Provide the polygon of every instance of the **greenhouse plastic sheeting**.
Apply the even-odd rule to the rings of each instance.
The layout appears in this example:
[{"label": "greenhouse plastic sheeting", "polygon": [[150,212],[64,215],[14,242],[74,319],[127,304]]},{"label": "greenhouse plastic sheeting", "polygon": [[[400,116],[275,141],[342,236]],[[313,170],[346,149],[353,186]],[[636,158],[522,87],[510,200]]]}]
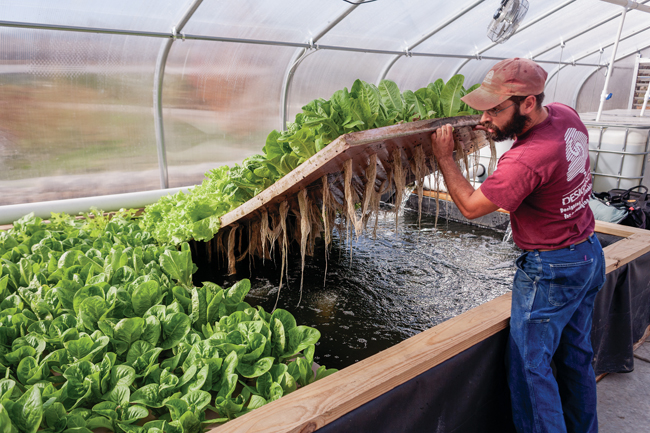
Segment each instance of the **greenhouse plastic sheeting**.
[{"label": "greenhouse plastic sheeting", "polygon": [[131,30],[142,30],[166,32],[180,13],[191,4],[191,0],[174,1],[170,0],[113,0],[106,2],[79,0],[25,0],[11,1],[0,1],[0,7],[2,11],[1,19],[7,21],[73,26],[108,28]]},{"label": "greenhouse plastic sheeting", "polygon": [[278,120],[280,109],[276,96],[280,94],[284,68],[293,53],[293,48],[200,41],[187,41],[173,45],[167,63],[163,92],[165,137],[168,163],[170,167],[170,186],[184,186],[190,173],[201,175],[194,180],[200,184],[202,174],[210,169],[224,164],[231,166],[253,154],[260,153],[269,131],[279,128]]},{"label": "greenhouse plastic sheeting", "polygon": [[[612,84],[610,90],[613,95],[610,100],[613,106],[623,107],[627,108],[630,94],[630,85],[632,82],[636,56],[630,56],[616,63],[615,75],[617,73],[617,79]],[[591,70],[580,88],[576,88],[575,91],[578,95],[575,107],[577,111],[581,113],[593,111],[594,102],[598,101],[606,78],[604,69],[599,71]]]},{"label": "greenhouse plastic sheeting", "polygon": [[[451,2],[429,1],[385,1],[379,0],[372,3],[363,4],[358,7],[322,38],[319,43],[326,45],[361,46],[369,49],[402,51],[408,48],[413,48],[413,43],[423,35],[429,32],[452,15],[456,15],[459,11],[476,2],[476,0],[470,0]],[[482,3],[490,17],[498,5],[494,2],[486,1]],[[470,35],[461,36],[457,33],[455,39],[463,41],[463,51],[468,48],[467,44],[472,44]],[[466,16],[456,22],[461,23],[463,19],[472,19]],[[419,46],[416,51],[428,51]],[[485,33],[480,37],[487,40]],[[454,44],[453,40],[448,43]],[[487,20],[485,26],[487,28]]]},{"label": "greenhouse plastic sheeting", "polygon": [[[345,87],[349,90],[356,79],[360,79],[372,83],[376,81],[378,73],[386,59],[385,55],[362,53],[324,51],[314,53],[305,59],[295,73],[289,99],[290,114],[289,118],[293,119],[303,106],[304,102],[318,97],[329,98],[335,91]],[[406,87],[400,87],[400,90],[406,90]],[[310,99],[310,95],[316,95]]]},{"label": "greenhouse plastic sheeting", "polygon": [[226,2],[213,0],[209,1],[204,0],[184,30],[187,34],[192,34],[273,41],[296,42],[306,42],[313,36],[313,32],[325,24],[330,19],[349,6],[342,2],[315,0],[274,0]]},{"label": "greenhouse plastic sheeting", "polygon": [[12,30],[0,29],[0,51],[15,61],[0,66],[0,124],[0,205],[35,201],[43,201],[158,188],[158,168],[152,109],[153,74],[159,40],[136,37],[21,29]]},{"label": "greenhouse plastic sheeting", "polygon": [[[480,81],[500,57],[533,57],[550,73],[545,102],[559,101],[595,112],[600,98],[593,98],[594,87],[582,84],[609,61],[623,7],[596,0],[532,0],[518,32],[503,44],[492,44],[485,33],[500,0],[462,0],[451,2],[420,0],[380,0],[359,4],[342,1],[296,0],[245,0],[234,2],[211,0],[109,2],[24,0],[20,2],[0,0],[0,102],[0,187],[0,205],[191,185],[201,182],[205,171],[223,164],[233,164],[254,153],[260,153],[269,131],[283,128],[307,102],[352,85],[356,78],[377,84],[384,77],[395,81],[402,90],[416,90],[439,78],[447,80],[458,71],[465,75],[466,88]],[[632,10],[627,13],[617,58],[650,52],[649,14]],[[604,108],[626,108],[630,82],[619,82],[614,74],[611,85],[616,95]],[[162,116],[155,107],[157,63],[162,73]],[[175,37],[165,62],[164,46]],[[187,15],[186,25],[173,31]],[[157,124],[162,124],[163,135],[157,134]]]}]

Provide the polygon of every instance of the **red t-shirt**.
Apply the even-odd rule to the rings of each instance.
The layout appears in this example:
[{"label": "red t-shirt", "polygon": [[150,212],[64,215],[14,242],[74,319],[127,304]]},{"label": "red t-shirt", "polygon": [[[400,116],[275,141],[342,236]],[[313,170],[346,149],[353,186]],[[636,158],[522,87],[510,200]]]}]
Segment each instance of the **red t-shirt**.
[{"label": "red t-shirt", "polygon": [[496,171],[481,184],[480,189],[491,202],[510,212],[513,240],[521,249],[549,249],[562,248],[584,239],[594,231],[595,221],[588,203],[592,188],[588,151],[588,132],[575,110],[562,104],[553,103],[546,106],[549,116],[541,123],[536,125],[516,140],[511,148],[501,156]]}]

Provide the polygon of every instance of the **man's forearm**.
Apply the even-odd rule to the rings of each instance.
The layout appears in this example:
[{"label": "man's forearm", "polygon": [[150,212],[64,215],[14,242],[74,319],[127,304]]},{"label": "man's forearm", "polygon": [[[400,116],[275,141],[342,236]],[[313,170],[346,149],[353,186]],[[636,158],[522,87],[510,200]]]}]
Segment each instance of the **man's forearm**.
[{"label": "man's forearm", "polygon": [[475,190],[469,182],[463,175],[457,165],[452,156],[441,158],[437,161],[439,170],[442,172],[446,187],[454,202],[464,216],[468,218],[476,218],[473,214],[474,210],[471,206],[470,198]]},{"label": "man's forearm", "polygon": [[462,175],[453,158],[454,142],[452,132],[453,128],[449,123],[443,127],[436,130],[431,136],[432,140],[433,152],[437,160],[438,166],[443,175],[447,189],[458,208],[465,217],[469,219],[473,219],[485,215],[498,209],[496,205],[486,198],[480,188],[476,191],[466,178]]}]

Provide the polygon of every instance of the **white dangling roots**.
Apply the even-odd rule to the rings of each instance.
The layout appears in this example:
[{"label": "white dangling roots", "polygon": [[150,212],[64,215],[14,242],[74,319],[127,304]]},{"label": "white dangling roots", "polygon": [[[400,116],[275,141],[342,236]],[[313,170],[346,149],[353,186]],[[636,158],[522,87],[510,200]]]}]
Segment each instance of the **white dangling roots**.
[{"label": "white dangling roots", "polygon": [[424,153],[422,146],[417,146],[414,151],[414,172],[416,180],[417,187],[418,203],[418,227],[420,227],[421,221],[422,205],[424,186],[424,179],[427,173],[426,159]]},{"label": "white dangling roots", "polygon": [[366,181],[362,209],[361,217],[364,222],[364,229],[367,224],[367,222],[370,217],[368,210],[372,214],[373,209],[372,205],[375,197],[375,186],[377,171],[377,154],[372,154],[369,159],[369,163],[365,171]]},{"label": "white dangling roots", "polygon": [[[271,214],[271,225],[273,226],[273,230],[268,232],[269,249],[269,253],[270,257],[275,257],[273,254],[275,248],[276,242],[280,235],[282,230],[282,226],[279,220],[279,215],[275,214]],[[274,261],[275,263],[275,258]]]},{"label": "white dangling roots", "polygon": [[310,210],[310,206],[309,199],[307,195],[307,190],[304,189],[299,192],[298,197],[300,216],[300,240],[301,262],[301,271],[300,294],[298,305],[300,305],[302,294],[304,271],[305,259],[308,237],[311,231]]},{"label": "white dangling roots", "polygon": [[327,275],[329,248],[331,244],[333,226],[335,218],[335,213],[333,199],[331,195],[327,174],[321,178],[322,184],[322,206],[321,213],[324,229],[324,242],[325,246],[324,249],[325,263],[324,278],[323,282],[325,287]]},{"label": "white dangling roots", "polygon": [[461,171],[465,170],[465,176],[468,181],[471,181],[470,174],[468,156],[465,152],[460,142],[456,140],[455,144],[456,158],[456,164]]},{"label": "white dangling roots", "polygon": [[311,227],[308,245],[307,246],[307,255],[313,257],[315,252],[316,239],[321,237],[321,233],[324,229],[324,225],[321,219],[320,214],[320,210],[314,202],[314,200],[310,200],[310,211],[310,221]]},{"label": "white dangling roots", "polygon": [[352,187],[352,178],[353,174],[352,163],[352,158],[344,162],[344,193],[347,206],[347,213],[348,219],[352,225],[357,238],[361,235],[363,226],[362,223],[362,219],[357,219],[355,205],[357,201],[356,199],[356,195]]},{"label": "white dangling roots", "polygon": [[[342,163],[338,160],[337,172],[320,171],[321,180],[309,184],[305,181],[297,193],[292,189],[284,195],[279,194],[251,214],[254,220],[248,219],[247,225],[232,224],[217,232],[215,240],[206,243],[206,252],[209,263],[215,255],[215,261],[227,263],[229,275],[236,273],[236,263],[248,257],[251,271],[254,256],[261,257],[264,265],[266,259],[276,260],[281,255],[280,279],[274,311],[278,305],[281,288],[289,283],[288,268],[290,247],[295,240],[300,245],[301,263],[300,294],[299,305],[302,297],[306,256],[314,254],[316,240],[324,231],[325,264],[324,286],[326,281],[329,256],[333,243],[333,229],[337,228],[340,244],[339,255],[346,254],[344,250],[349,241],[350,267],[352,263],[352,237],[358,239],[368,228],[368,223],[374,214],[373,238],[377,236],[380,203],[382,195],[394,189],[395,232],[399,227],[399,217],[406,191],[406,183],[415,180],[418,199],[418,225],[421,221],[424,179],[434,171],[431,183],[435,182],[434,193],[429,195],[436,200],[435,224],[436,228],[440,212],[440,200],[441,175],[434,157],[428,158],[422,143],[405,148],[403,155],[401,147],[394,147],[389,154],[386,148],[368,149],[368,153],[378,151],[372,154],[355,154],[354,159],[348,159]],[[476,167],[479,162],[479,155],[475,154],[469,157],[460,143],[471,135],[461,138],[454,133],[456,163],[468,172],[469,179],[470,157]],[[491,156],[487,171],[490,175],[496,166],[496,152],[493,140],[489,141]],[[359,172],[366,162],[364,173]],[[471,140],[477,138],[479,134],[473,134]],[[276,254],[276,246],[281,250]]]},{"label": "white dangling roots", "polygon": [[392,154],[392,175],[396,190],[395,193],[395,231],[397,232],[398,228],[399,212],[401,207],[404,190],[406,186],[406,174],[403,167],[400,148],[395,148]]},{"label": "white dangling roots", "polygon": [[236,272],[236,264],[235,247],[236,233],[239,226],[238,224],[234,224],[230,227],[230,231],[228,237],[228,248],[227,252],[228,260],[228,275],[234,275]]},{"label": "white dangling roots", "polygon": [[261,238],[256,234],[260,233],[261,229],[260,230],[261,222],[259,221],[254,221],[251,225],[249,222],[249,240],[250,244],[249,249],[249,262],[253,256],[260,256],[263,254],[263,250],[261,248]]},{"label": "white dangling roots", "polygon": [[375,216],[375,220],[373,230],[373,239],[376,239],[378,226],[379,212],[379,208],[381,200],[382,195],[386,193],[391,189],[392,181],[392,169],[386,169],[385,162],[380,160],[379,159],[379,163],[381,163],[385,173],[387,177],[381,184],[378,190],[374,194],[370,207]]},{"label": "white dangling roots", "polygon": [[435,195],[436,211],[435,215],[434,228],[437,228],[437,224],[439,215],[439,209],[440,185],[440,181],[441,171],[440,171],[436,161],[435,156],[431,156],[431,165],[435,168],[434,175],[434,181],[433,190],[435,191]]},{"label": "white dangling roots", "polygon": [[388,190],[390,182],[390,178],[382,182],[382,183],[378,191],[373,191],[373,195],[372,200],[370,205],[371,209],[371,215],[374,214],[375,220],[373,230],[373,239],[376,239],[377,231],[378,227],[379,209],[381,198],[382,195]]},{"label": "white dangling roots", "polygon": [[[241,254],[236,260],[236,262],[239,262],[243,260],[250,252],[253,245],[251,242],[248,247],[245,251],[241,252],[242,248],[242,241],[244,229],[243,225],[239,231],[240,232],[239,237],[239,244],[238,249],[241,253]],[[249,226],[249,235],[250,233],[250,224]]]},{"label": "white dangling roots", "polygon": [[492,175],[496,167],[497,161],[497,153],[494,140],[489,139],[490,155],[490,159],[487,171],[488,176]]},{"label": "white dangling roots", "polygon": [[322,210],[321,214],[324,227],[324,235],[326,260],[327,258],[327,254],[328,248],[331,243],[332,227],[331,222],[333,221],[329,214],[333,213],[333,204],[328,182],[327,175],[325,175],[321,178],[322,182]]},{"label": "white dangling roots", "polygon": [[266,258],[266,244],[269,234],[269,218],[268,211],[265,207],[261,212],[260,231],[260,240],[261,248],[262,254],[261,252],[262,257],[263,265]]},{"label": "white dangling roots", "polygon": [[217,235],[216,240],[216,247],[217,259],[219,264],[224,263],[225,263],[227,254],[226,248],[224,246],[223,239],[225,235],[225,230],[220,230]]},{"label": "white dangling roots", "polygon": [[[289,210],[289,205],[287,201],[283,201],[280,205],[279,211],[280,213],[280,223],[282,235],[281,250],[281,270],[280,281],[278,289],[278,293],[275,304],[273,310],[275,310],[277,306],[278,301],[283,282],[283,278],[285,271],[285,266],[288,273],[288,246],[287,223],[287,218]],[[288,281],[288,275],[287,278]]]}]

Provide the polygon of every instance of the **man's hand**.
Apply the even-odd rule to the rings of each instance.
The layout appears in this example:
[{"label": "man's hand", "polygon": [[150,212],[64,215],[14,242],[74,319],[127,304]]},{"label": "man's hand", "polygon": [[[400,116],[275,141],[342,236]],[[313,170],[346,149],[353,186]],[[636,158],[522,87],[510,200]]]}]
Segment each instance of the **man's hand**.
[{"label": "man's hand", "polygon": [[498,209],[498,207],[486,198],[483,194],[480,189],[476,190],[472,186],[460,171],[453,158],[453,152],[455,147],[455,143],[452,134],[453,130],[452,125],[448,124],[438,129],[431,135],[432,145],[432,149],[437,161],[438,169],[442,172],[447,189],[458,208],[465,217],[469,219],[473,219],[485,215]]},{"label": "man's hand", "polygon": [[440,160],[446,157],[451,157],[455,147],[455,143],[453,137],[453,129],[451,125],[447,124],[433,132],[431,136],[432,146],[433,153],[437,160]]}]

